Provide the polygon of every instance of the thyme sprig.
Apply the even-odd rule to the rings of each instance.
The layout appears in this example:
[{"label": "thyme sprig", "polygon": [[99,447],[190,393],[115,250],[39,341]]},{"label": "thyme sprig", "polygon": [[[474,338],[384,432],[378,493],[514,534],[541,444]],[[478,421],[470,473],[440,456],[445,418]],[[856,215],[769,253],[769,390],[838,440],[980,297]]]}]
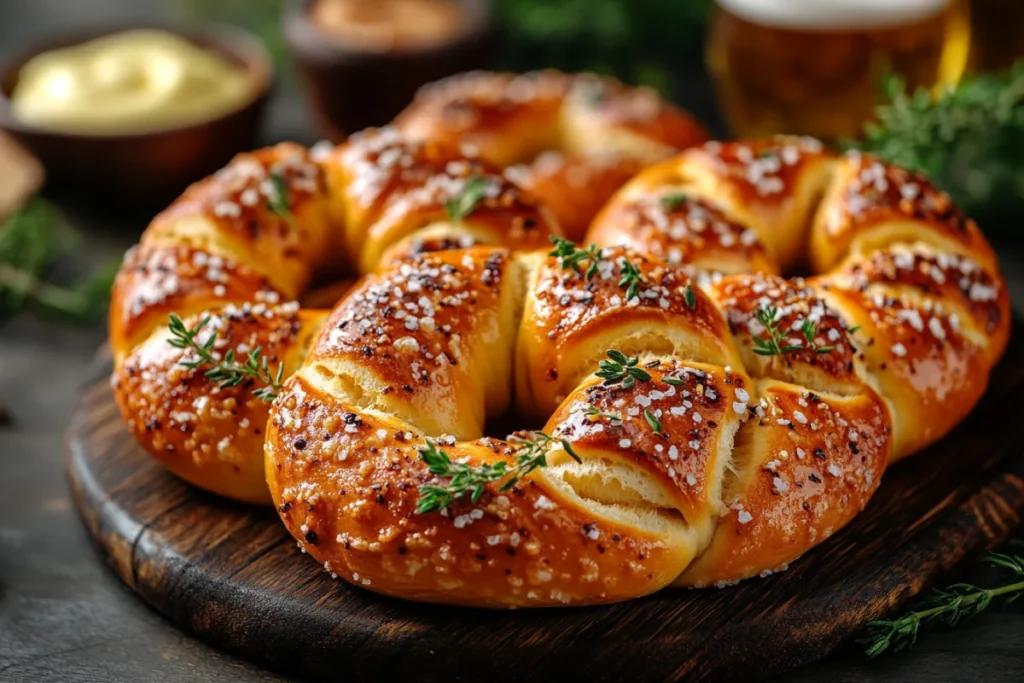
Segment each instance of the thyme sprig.
[{"label": "thyme sprig", "polygon": [[[580,248],[574,243],[561,237],[551,236],[551,240],[555,247],[548,255],[558,259],[563,269],[571,269],[588,280],[594,277],[599,271],[599,265],[604,257],[602,249],[592,243],[586,248]],[[625,297],[627,302],[637,296],[642,279],[640,268],[623,256],[620,261],[620,270],[621,276],[617,286],[626,290]],[[583,263],[587,265],[586,271],[582,269]]]},{"label": "thyme sprig", "polygon": [[628,357],[620,351],[610,348],[606,353],[609,359],[602,359],[599,363],[599,370],[595,373],[597,377],[602,378],[604,385],[620,384],[624,388],[631,388],[636,381],[647,382],[651,380],[651,375],[643,369],[638,366],[639,361],[638,357]]},{"label": "thyme sprig", "polygon": [[504,460],[493,463],[487,463],[474,467],[464,463],[453,462],[445,452],[430,438],[417,450],[431,474],[448,480],[445,485],[425,484],[420,486],[416,513],[422,514],[445,509],[456,500],[468,495],[472,503],[476,503],[484,493],[487,484],[504,480],[498,491],[507,491],[533,470],[547,466],[547,455],[555,445],[560,444],[567,454],[580,463],[580,459],[566,438],[558,440],[543,432],[531,432],[532,438],[515,435],[510,436],[509,440],[517,444],[514,464]]},{"label": "thyme sprig", "polygon": [[12,315],[27,305],[44,312],[56,314],[75,322],[88,322],[99,316],[105,310],[118,264],[111,264],[84,279],[66,285],[53,283],[47,279],[47,271],[78,244],[81,238],[63,225],[59,211],[43,198],[32,198],[0,224],[0,318]]},{"label": "thyme sprig", "polygon": [[462,221],[472,213],[487,194],[489,183],[486,179],[479,176],[472,176],[467,179],[460,192],[445,201],[444,205],[446,213],[453,221]]},{"label": "thyme sprig", "polygon": [[627,259],[623,258],[621,265],[621,278],[617,286],[626,289],[626,301],[630,301],[637,296],[639,287],[642,281],[642,275],[638,267]]},{"label": "thyme sprig", "polygon": [[808,348],[814,349],[816,353],[821,354],[829,353],[834,350],[834,346],[815,346],[815,337],[817,333],[816,324],[806,318],[801,322],[801,330],[807,342]]},{"label": "thyme sprig", "polygon": [[754,314],[757,321],[764,327],[768,337],[756,336],[752,338],[755,346],[753,350],[755,354],[763,356],[783,355],[787,353],[797,352],[810,349],[819,354],[825,354],[834,350],[834,346],[826,346],[816,347],[814,340],[817,333],[816,324],[805,318],[801,324],[801,332],[807,342],[807,346],[790,344],[785,336],[778,328],[778,323],[781,316],[777,307],[766,305],[757,309]]},{"label": "thyme sprig", "polygon": [[674,210],[683,204],[688,200],[688,195],[681,193],[673,193],[662,196],[660,200],[662,205],[665,210],[670,211]]},{"label": "thyme sprig", "polygon": [[182,366],[192,369],[200,368],[206,366],[203,376],[217,383],[219,388],[228,388],[238,386],[248,379],[263,384],[252,392],[255,397],[266,402],[272,402],[281,391],[284,367],[282,362],[278,364],[276,371],[271,371],[267,359],[262,353],[262,347],[258,346],[248,353],[245,361],[241,362],[236,358],[235,349],[228,349],[222,358],[218,358],[213,349],[218,335],[214,330],[204,342],[199,344],[197,337],[210,320],[210,316],[204,316],[194,327],[187,328],[180,317],[172,312],[168,326],[171,334],[168,344],[176,348],[190,350],[197,356],[193,359],[180,361]]},{"label": "thyme sprig", "polygon": [[[551,236],[550,240],[556,247],[547,255],[558,258],[562,269],[572,269],[577,273],[583,275],[585,279],[590,280],[598,271],[598,265],[603,257],[603,251],[595,244],[591,243],[586,249],[578,247],[572,241],[556,236]],[[582,270],[582,263],[588,263],[586,271]]]},{"label": "thyme sprig", "polygon": [[272,190],[268,195],[267,200],[267,207],[286,221],[291,222],[293,216],[291,206],[291,195],[289,186],[282,173],[278,171],[274,171],[269,174],[269,178]]},{"label": "thyme sprig", "polygon": [[975,616],[989,607],[998,598],[1005,604],[1011,603],[1024,593],[1024,556],[1015,554],[991,553],[984,559],[990,564],[1008,572],[1007,581],[993,588],[984,588],[968,583],[956,583],[941,589],[934,589],[929,597],[911,607],[909,611],[896,619],[871,621],[868,625],[864,637],[857,641],[864,645],[867,656],[874,658],[890,650],[896,652],[907,650],[915,644],[921,626],[941,624],[952,627]]},{"label": "thyme sprig", "polygon": [[765,356],[780,355],[791,352],[803,350],[803,346],[789,345],[784,336],[778,329],[779,309],[774,306],[766,305],[758,308],[754,314],[757,321],[765,328],[768,338],[758,336],[752,337],[755,345],[754,354]]}]

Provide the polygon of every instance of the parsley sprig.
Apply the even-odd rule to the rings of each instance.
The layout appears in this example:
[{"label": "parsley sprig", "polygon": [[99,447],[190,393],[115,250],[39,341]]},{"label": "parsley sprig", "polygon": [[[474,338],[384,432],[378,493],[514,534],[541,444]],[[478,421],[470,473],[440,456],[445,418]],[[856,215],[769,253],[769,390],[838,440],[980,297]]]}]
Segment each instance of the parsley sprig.
[{"label": "parsley sprig", "polygon": [[1007,580],[994,588],[984,588],[968,583],[956,583],[945,588],[933,590],[930,596],[910,608],[908,612],[893,620],[877,620],[869,623],[864,637],[858,641],[865,646],[865,653],[870,657],[876,657],[889,650],[897,652],[909,649],[915,644],[921,626],[940,624],[952,627],[975,616],[989,607],[998,598],[1005,604],[1012,602],[1024,594],[1024,556],[1017,554],[991,553],[984,559],[990,564],[1007,572]]},{"label": "parsley sprig", "polygon": [[[582,275],[589,281],[598,271],[598,266],[603,256],[602,250],[595,244],[591,243],[586,249],[578,247],[572,241],[556,236],[551,236],[550,239],[556,248],[547,254],[558,259],[562,269],[571,269]],[[585,262],[588,267],[583,272],[582,267]]]},{"label": "parsley sprig", "polygon": [[801,324],[801,331],[808,346],[790,344],[785,336],[778,328],[778,322],[781,316],[778,308],[774,306],[764,305],[755,310],[755,319],[764,327],[767,334],[767,338],[760,336],[753,337],[754,346],[753,353],[763,356],[781,356],[787,353],[797,352],[810,349],[819,354],[825,354],[834,350],[834,346],[826,346],[816,347],[814,341],[817,331],[815,323],[805,318]]},{"label": "parsley sprig", "polygon": [[196,358],[180,361],[182,366],[192,369],[205,367],[204,376],[217,384],[221,389],[237,386],[250,379],[263,385],[253,391],[254,396],[265,402],[272,402],[281,391],[284,367],[283,363],[279,363],[275,372],[270,371],[266,357],[262,355],[262,347],[258,346],[248,353],[245,362],[237,360],[234,348],[227,350],[221,359],[215,355],[214,347],[217,339],[217,332],[212,332],[204,343],[199,343],[197,337],[203,329],[211,320],[210,316],[204,316],[194,327],[187,328],[180,317],[172,312],[168,326],[171,334],[168,344],[176,348],[190,350],[195,354]]},{"label": "parsley sprig", "polygon": [[517,444],[514,463],[510,464],[504,460],[493,463],[487,463],[474,467],[464,463],[453,462],[445,452],[429,439],[417,450],[430,473],[447,480],[445,485],[425,484],[419,487],[420,497],[415,511],[422,514],[445,509],[456,500],[468,495],[472,503],[476,503],[484,493],[487,484],[504,480],[498,491],[507,491],[533,470],[547,466],[547,455],[556,444],[560,444],[567,454],[580,463],[580,459],[566,438],[558,440],[543,432],[531,432],[532,438],[515,435],[510,436],[509,440]]},{"label": "parsley sprig", "polygon": [[444,205],[446,213],[453,221],[462,221],[474,211],[486,195],[489,185],[487,179],[477,176],[471,176],[464,184],[460,192],[445,201]]},{"label": "parsley sprig", "polygon": [[602,378],[604,385],[620,384],[624,388],[631,388],[636,381],[647,382],[651,380],[651,375],[643,369],[638,366],[639,361],[638,357],[628,357],[620,351],[610,348],[606,353],[609,359],[602,359],[599,364],[599,370],[595,373],[597,377]]}]

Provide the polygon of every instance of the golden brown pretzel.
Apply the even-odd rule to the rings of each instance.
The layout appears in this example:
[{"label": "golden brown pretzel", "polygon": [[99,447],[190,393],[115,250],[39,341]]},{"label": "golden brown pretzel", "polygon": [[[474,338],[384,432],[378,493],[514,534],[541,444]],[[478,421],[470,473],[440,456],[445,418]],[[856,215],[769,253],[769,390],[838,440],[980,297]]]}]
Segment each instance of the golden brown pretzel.
[{"label": "golden brown pretzel", "polygon": [[[337,148],[322,146],[309,150],[291,143],[240,155],[225,169],[193,186],[149,225],[138,246],[128,253],[113,290],[109,333],[115,360],[114,387],[119,406],[134,436],[166,467],[196,485],[236,499],[268,502],[261,450],[269,405],[252,396],[250,380],[238,386],[216,387],[204,378],[202,369],[189,369],[180,364],[197,358],[196,352],[169,346],[168,314],[178,313],[189,330],[209,318],[195,339],[204,344],[216,333],[214,352],[222,358],[232,348],[243,358],[258,347],[271,369],[283,364],[285,378],[299,366],[310,339],[329,311],[301,310],[292,302],[301,297],[318,275],[371,271],[382,258],[396,258],[424,239],[468,240],[534,250],[560,232],[549,211],[503,177],[499,170],[442,145],[408,142],[392,128],[363,132]],[[445,204],[464,196],[471,182],[481,191],[470,215],[453,219]]]},{"label": "golden brown pretzel", "polygon": [[554,210],[567,237],[579,241],[602,204],[626,181],[646,166],[708,139],[705,130],[690,115],[661,99],[653,89],[629,88],[616,80],[591,74],[569,74],[549,70],[522,74],[473,72],[456,75],[425,86],[394,123],[409,136],[464,146],[497,165],[510,167],[507,174],[519,185],[531,191]]},{"label": "golden brown pretzel", "polygon": [[[946,433],[975,403],[1008,339],[1009,307],[1005,284],[979,230],[923,179],[854,153],[838,158],[808,139],[779,138],[760,142],[711,143],[644,171],[618,193],[591,229],[602,249],[576,260],[483,247],[412,255],[363,280],[328,317],[302,366],[287,382],[271,412],[266,443],[267,480],[282,519],[303,548],[329,571],[367,589],[410,599],[502,607],[600,603],[637,597],[670,585],[720,585],[781,569],[843,526],[865,506],[890,461],[913,453]],[[515,467],[522,457],[540,452],[547,462],[515,481],[505,477],[423,511],[423,499],[435,486],[451,494],[452,479],[432,469]],[[527,444],[484,437],[484,421],[509,406],[513,381],[518,412],[548,417],[543,433]],[[807,279],[778,277],[803,259],[832,270]],[[649,240],[679,265],[616,246]],[[610,348],[620,364],[591,375]],[[736,272],[766,262],[766,273]]]}]

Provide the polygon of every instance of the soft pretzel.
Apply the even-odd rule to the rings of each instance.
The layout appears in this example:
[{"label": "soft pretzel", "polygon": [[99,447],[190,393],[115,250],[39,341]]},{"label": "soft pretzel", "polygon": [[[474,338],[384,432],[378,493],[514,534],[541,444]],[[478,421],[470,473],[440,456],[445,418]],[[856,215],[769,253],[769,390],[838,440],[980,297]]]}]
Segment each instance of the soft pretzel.
[{"label": "soft pretzel", "polygon": [[[301,368],[289,379],[271,412],[266,443],[267,479],[280,515],[302,548],[333,573],[369,590],[415,600],[498,607],[601,603],[632,598],[672,585],[722,585],[780,570],[849,522],[868,503],[889,462],[917,451],[941,437],[975,404],[1007,339],[1010,318],[1005,284],[979,230],[922,178],[856,153],[837,157],[810,139],[778,138],[768,141],[708,144],[642,172],[614,197],[591,228],[600,251],[519,253],[481,247],[412,255],[367,278],[331,313]],[[547,418],[542,432],[525,441],[484,437],[484,422],[514,401],[519,414]],[[453,472],[509,469],[541,451],[545,466],[453,495]],[[776,274],[806,261],[831,270],[812,277],[785,279]],[[424,497],[438,491],[448,494],[437,510],[424,512]],[[614,363],[593,374],[607,353]]]},{"label": "soft pretzel", "polygon": [[[115,284],[111,321],[115,394],[132,432],[157,459],[190,482],[241,500],[272,500],[300,546],[333,573],[371,590],[410,599],[501,607],[599,603],[632,598],[672,585],[720,585],[781,569],[850,521],[867,504],[889,462],[916,452],[949,431],[976,403],[1008,339],[1010,302],[994,256],[977,227],[922,178],[860,154],[834,155],[807,138],[708,144],[646,169],[617,193],[590,228],[590,251],[562,244],[536,249],[559,231],[543,206],[485,163],[462,158],[448,146],[409,142],[390,129],[366,133],[337,148],[278,147],[237,158],[228,169],[194,186],[149,227]],[[168,345],[170,312],[217,358],[259,352],[283,383],[273,404],[261,401],[252,379],[218,387],[192,350]],[[368,273],[332,311],[304,309],[294,303],[317,278],[346,268]],[[486,420],[514,405],[519,414],[547,421],[542,430],[505,441],[484,436]],[[451,472],[503,472],[455,496]],[[477,178],[487,182],[476,203],[452,216]],[[806,262],[820,274],[790,280],[779,276]],[[265,482],[260,473],[260,444],[265,450]]]},{"label": "soft pretzel", "polygon": [[[257,347],[270,368],[282,364],[285,378],[298,367],[313,334],[329,311],[300,310],[295,303],[321,275],[370,271],[381,261],[417,251],[423,241],[503,244],[515,249],[536,249],[561,232],[549,210],[504,178],[499,170],[442,145],[410,142],[392,128],[361,133],[339,147],[319,146],[310,150],[290,143],[237,156],[225,169],[189,188],[173,205],[155,218],[136,247],[129,251],[113,288],[109,335],[116,365],[113,380],[117,401],[132,433],[167,468],[194,484],[223,495],[252,502],[270,501],[263,472],[262,447],[269,405],[251,396],[250,381],[237,386],[212,387],[202,373],[180,365],[196,357],[193,351],[169,346],[168,314],[176,312],[190,329],[207,319],[197,338],[203,344],[215,335],[213,352],[220,355],[237,348],[241,357]],[[471,182],[481,192],[470,216],[453,218],[445,205],[464,196]]]},{"label": "soft pretzel", "polygon": [[597,211],[622,184],[649,164],[668,158],[683,149],[706,141],[707,133],[691,116],[660,98],[656,92],[648,88],[630,88],[615,80],[593,74],[569,74],[549,70],[523,74],[473,72],[456,75],[425,86],[394,123],[409,136],[459,145],[498,165],[508,168],[509,177],[536,195],[555,212],[566,235],[579,242]]}]

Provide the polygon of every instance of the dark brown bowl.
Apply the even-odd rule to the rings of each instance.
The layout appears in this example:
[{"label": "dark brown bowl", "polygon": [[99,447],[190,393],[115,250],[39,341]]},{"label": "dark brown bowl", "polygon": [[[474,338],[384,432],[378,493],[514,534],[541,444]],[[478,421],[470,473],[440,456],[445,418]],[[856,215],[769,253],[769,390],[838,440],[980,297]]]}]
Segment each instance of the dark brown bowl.
[{"label": "dark brown bowl", "polygon": [[491,55],[494,44],[491,13],[487,0],[455,0],[465,15],[464,30],[450,41],[439,46],[419,49],[376,51],[346,45],[340,38],[324,33],[311,18],[311,9],[316,0],[298,0],[287,4],[284,16],[284,33],[289,49],[298,68],[312,113],[323,134],[337,142],[356,130],[388,123],[411,101],[418,88],[425,84],[456,73],[484,66]]},{"label": "dark brown bowl", "polygon": [[[199,46],[210,49],[245,68],[257,84],[251,99],[240,108],[211,120],[166,130],[124,135],[68,134],[23,124],[12,115],[9,98],[16,84],[21,67],[32,57],[44,51],[74,45],[94,38],[140,26],[125,26],[112,30],[96,31],[65,36],[42,43],[4,63],[0,70],[0,128],[13,136],[41,160],[46,170],[48,190],[70,194],[90,205],[114,203],[120,207],[135,209],[158,207],[180,194],[186,186],[223,166],[236,153],[256,146],[264,108],[273,82],[273,67],[267,52],[256,39],[239,30],[219,27],[213,30],[181,31],[169,29]],[[148,28],[167,28],[162,26],[144,26]]]}]

